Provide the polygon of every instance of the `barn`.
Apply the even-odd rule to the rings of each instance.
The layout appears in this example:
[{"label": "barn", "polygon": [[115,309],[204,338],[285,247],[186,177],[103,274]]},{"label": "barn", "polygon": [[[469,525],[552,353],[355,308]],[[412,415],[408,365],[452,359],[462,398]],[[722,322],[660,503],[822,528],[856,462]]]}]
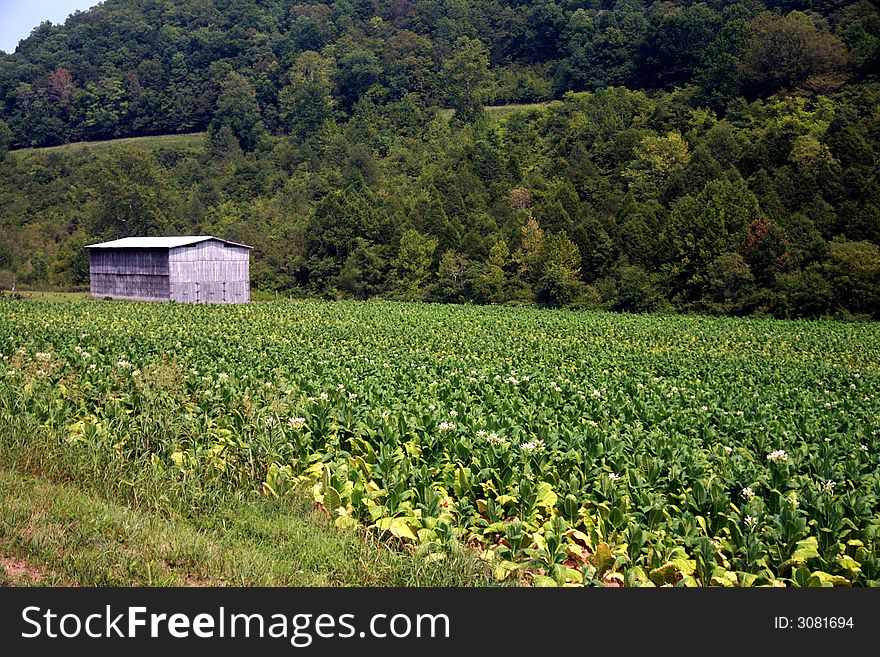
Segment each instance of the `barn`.
[{"label": "barn", "polygon": [[204,303],[245,303],[250,300],[249,257],[251,247],[210,236],[168,236],[164,237],[130,237],[86,246],[90,255],[90,287],[92,296],[151,301],[170,301]]}]

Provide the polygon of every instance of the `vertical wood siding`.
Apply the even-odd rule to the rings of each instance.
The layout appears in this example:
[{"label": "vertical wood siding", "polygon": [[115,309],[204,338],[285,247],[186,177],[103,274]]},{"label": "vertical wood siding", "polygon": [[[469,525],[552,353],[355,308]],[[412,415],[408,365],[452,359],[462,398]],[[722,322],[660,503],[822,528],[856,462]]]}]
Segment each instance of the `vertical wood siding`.
[{"label": "vertical wood siding", "polygon": [[250,301],[249,284],[249,249],[224,243],[218,240],[210,240],[200,243],[171,249],[169,257],[170,295],[173,300],[183,302],[212,303],[245,303]]},{"label": "vertical wood siding", "polygon": [[144,300],[169,300],[170,282],[168,267],[168,249],[95,249],[90,251],[90,288],[92,296]]}]

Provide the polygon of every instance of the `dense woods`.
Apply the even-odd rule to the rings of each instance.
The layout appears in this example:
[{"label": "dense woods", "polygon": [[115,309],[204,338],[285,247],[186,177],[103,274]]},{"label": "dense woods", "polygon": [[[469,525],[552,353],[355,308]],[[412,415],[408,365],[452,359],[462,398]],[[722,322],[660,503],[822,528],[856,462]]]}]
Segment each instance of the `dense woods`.
[{"label": "dense woods", "polygon": [[[58,26],[43,24],[11,54],[0,54],[0,155],[13,148],[0,165],[0,284],[77,287],[89,280],[85,243],[129,235],[207,233],[254,245],[252,276],[255,287],[326,296],[609,308],[622,311],[681,310],[746,315],[880,317],[880,81],[880,13],[872,3],[817,0],[726,2],[439,0],[296,2],[292,0],[111,0]],[[147,145],[14,151],[77,141],[205,131],[204,138],[159,138]],[[508,103],[530,104],[521,108],[485,108]]]}]

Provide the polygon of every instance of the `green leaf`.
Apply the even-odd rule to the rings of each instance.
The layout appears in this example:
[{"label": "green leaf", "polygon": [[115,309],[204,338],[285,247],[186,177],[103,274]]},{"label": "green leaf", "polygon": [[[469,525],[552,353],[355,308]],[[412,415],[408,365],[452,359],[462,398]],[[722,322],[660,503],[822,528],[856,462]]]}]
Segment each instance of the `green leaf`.
[{"label": "green leaf", "polygon": [[808,584],[809,587],[850,587],[851,583],[845,577],[830,574],[822,571],[814,571],[811,575]]},{"label": "green leaf", "polygon": [[382,530],[388,531],[394,536],[401,539],[407,539],[417,543],[418,539],[408,523],[408,519],[400,517],[393,518],[383,518],[376,522],[376,526]]},{"label": "green leaf", "polygon": [[614,564],[616,559],[610,547],[604,542],[600,542],[596,548],[595,552],[590,556],[590,560],[597,572],[596,576],[601,579],[604,575],[606,571],[610,569]]},{"label": "green leaf", "polygon": [[341,498],[337,490],[331,486],[325,488],[323,495],[323,505],[330,511],[332,511],[343,505]]},{"label": "green leaf", "polygon": [[580,506],[576,497],[572,494],[567,494],[563,502],[563,508],[566,518],[572,522],[577,518],[579,506]]},{"label": "green leaf", "polygon": [[334,526],[341,529],[351,529],[356,528],[359,524],[357,520],[351,516],[344,514],[338,516],[334,521]]},{"label": "green leaf", "polygon": [[549,483],[541,481],[537,487],[536,498],[535,505],[551,509],[557,505],[558,497]]},{"label": "green leaf", "polygon": [[515,496],[509,495],[503,494],[505,495],[499,495],[495,500],[497,504],[503,507],[511,506],[516,504],[518,500]]},{"label": "green leaf", "polygon": [[532,582],[535,587],[557,587],[558,585],[556,581],[552,578],[547,576],[541,575],[533,575]]},{"label": "green leaf", "polygon": [[852,578],[861,572],[861,565],[851,557],[847,555],[840,555],[837,559],[837,563],[840,568],[849,572]]},{"label": "green leaf", "polygon": [[790,561],[800,564],[806,563],[808,559],[819,557],[818,546],[818,542],[816,536],[811,536],[806,539],[797,542],[796,547],[791,556]]},{"label": "green leaf", "polygon": [[792,578],[799,587],[805,588],[809,586],[810,572],[806,567],[802,567],[797,569],[794,573]]},{"label": "green leaf", "polygon": [[649,576],[652,581],[658,586],[668,585],[676,583],[681,578],[681,574],[678,567],[675,563],[669,562],[650,571]]}]

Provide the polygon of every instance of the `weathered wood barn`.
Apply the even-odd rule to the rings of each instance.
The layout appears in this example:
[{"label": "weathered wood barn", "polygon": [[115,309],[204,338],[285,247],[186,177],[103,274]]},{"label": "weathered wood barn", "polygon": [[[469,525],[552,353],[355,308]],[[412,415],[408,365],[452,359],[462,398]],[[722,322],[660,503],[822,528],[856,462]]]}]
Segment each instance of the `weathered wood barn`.
[{"label": "weathered wood barn", "polygon": [[249,254],[251,247],[210,236],[175,236],[171,237],[131,237],[87,246],[90,254],[90,286],[92,296],[125,299],[206,303],[247,303],[250,299],[249,266]]}]

